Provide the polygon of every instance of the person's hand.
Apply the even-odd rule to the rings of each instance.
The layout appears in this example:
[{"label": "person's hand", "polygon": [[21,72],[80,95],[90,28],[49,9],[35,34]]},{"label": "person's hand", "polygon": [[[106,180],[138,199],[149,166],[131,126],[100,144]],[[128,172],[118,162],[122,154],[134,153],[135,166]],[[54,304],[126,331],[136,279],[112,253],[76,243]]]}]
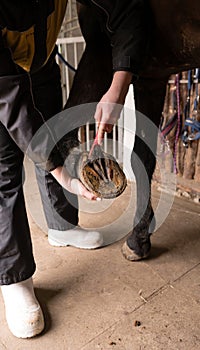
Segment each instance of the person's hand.
[{"label": "person's hand", "polygon": [[105,95],[102,98],[98,104],[96,110],[95,115],[94,117],[98,125],[98,143],[101,144],[102,139],[103,141],[104,133],[106,132],[110,133],[120,116],[123,106],[124,105],[120,104],[117,98],[114,98],[114,94],[112,90],[110,88]]},{"label": "person's hand", "polygon": [[66,168],[60,166],[50,172],[51,173],[60,185],[68,191],[74,194],[79,195],[87,199],[92,200],[98,200],[98,197],[97,197],[86,189],[82,183],[76,178],[71,177]]},{"label": "person's hand", "polygon": [[112,83],[108,91],[106,92],[98,103],[94,117],[98,125],[98,143],[101,144],[105,132],[111,132],[114,125],[120,117],[121,111],[123,107],[128,89],[130,84],[132,80],[132,73],[124,71],[119,71],[114,74]]}]

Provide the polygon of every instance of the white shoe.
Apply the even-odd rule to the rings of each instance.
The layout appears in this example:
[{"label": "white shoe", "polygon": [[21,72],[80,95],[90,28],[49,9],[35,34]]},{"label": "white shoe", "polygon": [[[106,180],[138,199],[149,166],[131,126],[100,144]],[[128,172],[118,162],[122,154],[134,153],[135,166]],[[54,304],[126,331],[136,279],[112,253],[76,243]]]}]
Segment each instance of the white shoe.
[{"label": "white shoe", "polygon": [[13,284],[9,285],[5,285],[1,286],[1,289],[4,301],[5,306],[6,318],[8,326],[13,335],[19,338],[30,338],[35,336],[39,334],[43,331],[44,327],[44,319],[42,311],[40,306],[35,296],[33,288],[33,283],[31,278],[28,280]]},{"label": "white shoe", "polygon": [[77,248],[88,249],[94,249],[103,246],[103,238],[102,234],[96,231],[89,231],[85,230],[80,227],[76,227],[70,230],[62,231],[51,229],[49,229],[48,234],[48,239],[49,243],[53,246],[61,247],[68,246],[72,246]]},{"label": "white shoe", "polygon": [[38,304],[39,305],[32,309],[30,307],[26,309],[16,309],[14,310],[8,307],[6,309],[6,318],[8,326],[13,335],[19,338],[31,338],[39,334],[43,331],[44,327],[44,319],[42,311],[40,305]]}]

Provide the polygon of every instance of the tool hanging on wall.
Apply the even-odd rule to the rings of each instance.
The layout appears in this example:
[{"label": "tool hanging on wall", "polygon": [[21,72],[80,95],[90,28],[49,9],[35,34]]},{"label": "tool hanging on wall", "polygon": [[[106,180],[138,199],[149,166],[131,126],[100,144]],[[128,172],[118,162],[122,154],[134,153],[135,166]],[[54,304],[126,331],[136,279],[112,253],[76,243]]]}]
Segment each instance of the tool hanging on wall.
[{"label": "tool hanging on wall", "polygon": [[180,125],[178,124],[178,120],[179,118],[178,113],[180,109],[180,96],[179,87],[181,75],[176,75],[175,82],[174,80],[174,85],[170,92],[170,99],[172,106],[172,111],[173,115],[167,120],[165,124],[164,123],[164,118],[162,115],[161,120],[160,127],[159,127],[162,138],[167,139],[167,137],[174,128],[173,137],[173,138],[175,133],[177,136],[177,129],[179,129],[178,132],[179,136],[180,136],[182,120],[182,115],[180,115]]}]

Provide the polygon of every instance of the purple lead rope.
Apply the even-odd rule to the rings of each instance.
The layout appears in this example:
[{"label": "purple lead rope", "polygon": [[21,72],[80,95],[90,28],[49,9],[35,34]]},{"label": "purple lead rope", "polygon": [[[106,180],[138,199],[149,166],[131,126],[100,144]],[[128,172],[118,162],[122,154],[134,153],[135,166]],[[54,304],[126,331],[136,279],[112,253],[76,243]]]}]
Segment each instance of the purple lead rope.
[{"label": "purple lead rope", "polygon": [[177,155],[177,151],[178,141],[180,133],[181,118],[180,107],[180,91],[179,78],[179,74],[176,74],[176,88],[177,106],[177,118],[178,116],[177,124],[177,128],[175,137],[174,150],[174,154],[173,158],[174,162],[174,171],[176,175],[178,173],[177,166],[177,159],[176,161]]}]

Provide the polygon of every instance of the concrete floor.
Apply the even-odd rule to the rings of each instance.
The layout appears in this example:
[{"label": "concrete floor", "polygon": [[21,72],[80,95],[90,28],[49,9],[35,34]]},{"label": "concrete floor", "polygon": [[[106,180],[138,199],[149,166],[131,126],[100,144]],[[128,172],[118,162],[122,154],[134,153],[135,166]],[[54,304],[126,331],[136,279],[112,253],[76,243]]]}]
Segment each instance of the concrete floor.
[{"label": "concrete floor", "polygon": [[[131,212],[134,208],[134,192],[130,183],[124,194],[114,201],[105,201],[91,206],[87,201],[81,201],[81,224],[86,227],[97,227],[102,231],[107,242],[117,240],[117,242],[100,249],[92,251],[80,250],[71,247],[63,248],[55,248],[49,245],[46,236],[46,224],[43,216],[37,188],[31,165],[28,160],[26,168],[27,178],[25,186],[25,191],[37,268],[34,278],[36,292],[44,311],[46,322],[46,328],[42,335],[29,340],[21,340],[14,337],[7,328],[4,313],[3,303],[0,295],[0,350],[36,350],[45,349],[52,350],[56,349],[63,350],[141,350],[145,349],[152,350],[189,350],[200,349],[200,206],[185,199],[176,198],[168,216],[152,237],[152,254],[147,260],[133,263],[125,260],[121,253],[121,247],[131,226],[132,218]],[[153,197],[154,206],[159,201],[160,193],[154,190]],[[133,204],[129,204],[132,198]]]}]

